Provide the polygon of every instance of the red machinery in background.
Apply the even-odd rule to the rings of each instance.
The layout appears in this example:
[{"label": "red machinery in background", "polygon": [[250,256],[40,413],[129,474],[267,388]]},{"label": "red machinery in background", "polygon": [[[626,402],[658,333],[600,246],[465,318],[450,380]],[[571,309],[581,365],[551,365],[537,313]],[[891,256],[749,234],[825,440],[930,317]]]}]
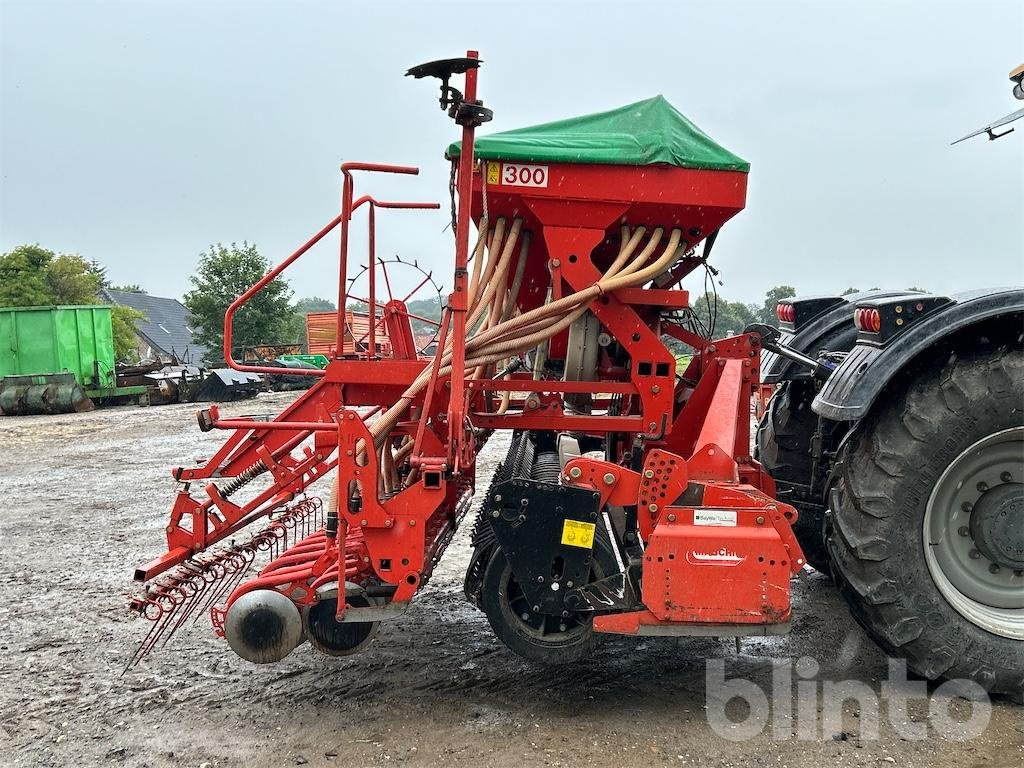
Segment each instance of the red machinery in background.
[{"label": "red machinery in background", "polygon": [[[432,357],[417,355],[406,299],[378,300],[375,256],[368,259],[370,317],[387,318],[386,337],[397,353],[381,359],[376,341],[334,356],[325,370],[292,371],[321,378],[272,421],[222,418],[215,406],[199,414],[199,428],[229,431],[225,445],[204,465],[172,470],[180,489],[167,526],[167,552],[135,572],[147,586],[134,605],[155,622],[136,659],[196,613],[210,609],[216,629],[239,655],[256,663],[280,660],[304,640],[329,655],[352,653],[370,640],[379,623],[400,614],[428,579],[473,498],[477,454],[495,429],[513,430],[512,446],[481,503],[465,590],[506,645],[527,658],[569,661],[588,652],[596,632],[719,636],[774,633],[788,629],[790,575],[804,564],[790,527],[796,511],[775,499],[773,482],[750,456],[750,402],[759,382],[760,336],[750,333],[712,342],[703,332],[679,281],[704,268],[717,232],[745,203],[746,165],[716,145],[659,97],[569,127],[558,123],[481,140],[477,155],[474,131],[492,116],[476,95],[480,60],[470,51],[466,57],[430,62],[407,73],[441,80],[441,106],[462,129],[462,141],[450,148],[457,199],[454,280]],[[236,309],[331,231],[340,228],[339,307],[348,306],[350,221],[358,208],[422,208],[434,204],[384,203],[354,195],[356,173],[416,174],[414,167],[345,162],[341,213],[231,306],[225,319],[225,358],[237,370],[269,372],[231,359],[231,325]],[[665,338],[688,344],[696,354],[680,373]],[[245,545],[220,545],[265,517],[271,521]],[[322,479],[334,488],[326,510],[305,491]],[[571,144],[583,129],[603,131],[606,142]],[[270,563],[250,577],[252,562],[262,550],[271,550]],[[338,312],[336,339],[345,338],[344,312]],[[462,74],[464,93],[450,84]]]}]

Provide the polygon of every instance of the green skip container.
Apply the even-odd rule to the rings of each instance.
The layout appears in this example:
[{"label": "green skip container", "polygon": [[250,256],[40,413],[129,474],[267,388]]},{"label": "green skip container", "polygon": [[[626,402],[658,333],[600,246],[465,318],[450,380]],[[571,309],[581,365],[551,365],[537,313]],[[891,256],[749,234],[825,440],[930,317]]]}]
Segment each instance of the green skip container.
[{"label": "green skip container", "polygon": [[115,388],[114,348],[110,305],[0,308],[0,377],[72,373],[80,386],[87,390],[102,390]]}]

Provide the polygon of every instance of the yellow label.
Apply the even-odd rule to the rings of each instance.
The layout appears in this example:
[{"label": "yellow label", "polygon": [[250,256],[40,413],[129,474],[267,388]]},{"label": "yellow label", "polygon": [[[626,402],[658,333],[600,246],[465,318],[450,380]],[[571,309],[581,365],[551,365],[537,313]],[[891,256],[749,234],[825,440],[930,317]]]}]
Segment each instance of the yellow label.
[{"label": "yellow label", "polygon": [[491,162],[492,163],[487,163],[487,183],[497,185],[500,181],[500,164]]},{"label": "yellow label", "polygon": [[578,547],[588,549],[592,549],[596,525],[594,523],[565,519],[560,542],[564,545]]}]

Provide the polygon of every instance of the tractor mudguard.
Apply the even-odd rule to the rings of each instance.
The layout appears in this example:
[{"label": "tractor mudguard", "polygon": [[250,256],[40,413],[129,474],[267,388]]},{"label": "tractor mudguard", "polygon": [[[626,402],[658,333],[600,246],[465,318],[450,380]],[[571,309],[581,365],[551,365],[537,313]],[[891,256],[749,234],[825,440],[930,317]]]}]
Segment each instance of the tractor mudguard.
[{"label": "tractor mudguard", "polygon": [[[814,358],[821,349],[845,349],[851,347],[857,333],[851,319],[853,306],[863,300],[896,296],[911,292],[872,290],[837,296],[794,297],[779,303],[791,304],[795,310],[795,322],[781,322],[782,333],[778,343],[804,355]],[[762,384],[777,384],[793,378],[805,378],[811,375],[807,369],[776,353],[765,351],[761,357]]]},{"label": "tractor mudguard", "polygon": [[[902,312],[901,303],[909,305],[909,300],[927,309],[916,318],[910,305],[900,319],[905,324],[905,328],[893,330],[894,326],[883,327],[880,334],[859,330],[857,344],[825,383],[812,404],[812,410],[824,418],[835,421],[854,421],[866,415],[875,401],[892,379],[920,355],[946,339],[977,324],[1002,317],[1024,314],[1024,287],[1008,287],[972,291],[952,295],[948,298],[922,294],[909,294],[886,298],[874,297],[856,302],[856,311],[879,308],[886,319],[897,317],[891,311]],[[1018,318],[1015,333],[1009,335],[1016,342],[1024,327]]]}]

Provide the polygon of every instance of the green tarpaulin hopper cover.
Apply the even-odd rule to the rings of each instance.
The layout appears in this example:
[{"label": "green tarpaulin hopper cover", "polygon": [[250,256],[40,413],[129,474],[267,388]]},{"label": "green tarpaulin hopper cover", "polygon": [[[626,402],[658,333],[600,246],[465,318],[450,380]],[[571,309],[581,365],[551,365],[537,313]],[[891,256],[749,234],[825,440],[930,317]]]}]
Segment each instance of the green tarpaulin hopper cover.
[{"label": "green tarpaulin hopper cover", "polygon": [[[474,146],[477,158],[536,163],[542,162],[629,165],[665,164],[686,168],[749,172],[749,164],[719,145],[685,117],[661,95],[606,112],[566,119],[477,138]],[[447,155],[453,158],[459,155],[461,141],[449,146]]]}]

